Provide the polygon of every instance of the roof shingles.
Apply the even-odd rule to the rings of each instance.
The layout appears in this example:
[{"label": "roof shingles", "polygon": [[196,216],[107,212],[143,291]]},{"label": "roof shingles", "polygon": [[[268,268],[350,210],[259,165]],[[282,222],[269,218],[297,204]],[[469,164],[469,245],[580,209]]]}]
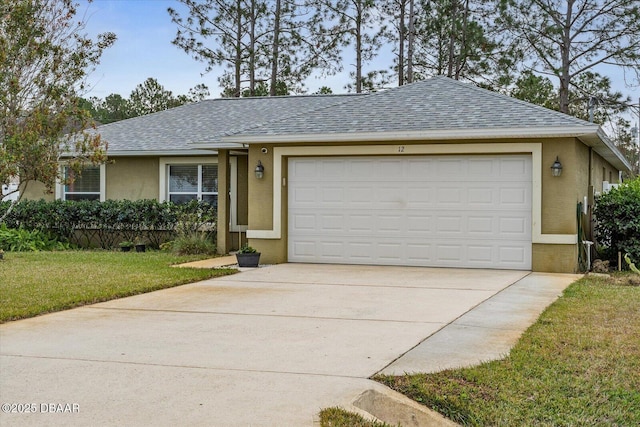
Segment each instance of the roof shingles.
[{"label": "roof shingles", "polygon": [[164,151],[191,150],[194,143],[219,143],[222,137],[238,133],[245,129],[279,119],[326,106],[336,105],[352,97],[348,95],[305,96],[242,98],[227,98],[202,101],[147,115],[99,126],[97,130],[109,144],[109,151],[121,153],[147,151],[159,152]]},{"label": "roof shingles", "polygon": [[589,127],[593,124],[570,116],[444,77],[435,77],[420,82],[366,95],[322,95],[220,99],[208,100],[101,126],[97,130],[109,144],[109,151],[124,154],[128,152],[155,152],[189,150],[196,144],[212,144],[222,142],[227,137],[241,138],[282,135],[282,136],[320,134],[349,134],[379,132],[396,132],[555,127]]},{"label": "roof shingles", "polygon": [[379,132],[514,128],[563,126],[567,127],[592,126],[592,124],[570,116],[467,84],[444,77],[435,77],[430,79],[361,97],[356,97],[332,107],[310,111],[288,118],[270,122],[243,131],[237,136],[282,135],[300,134],[305,135],[317,133],[328,134],[345,134],[361,132]]}]

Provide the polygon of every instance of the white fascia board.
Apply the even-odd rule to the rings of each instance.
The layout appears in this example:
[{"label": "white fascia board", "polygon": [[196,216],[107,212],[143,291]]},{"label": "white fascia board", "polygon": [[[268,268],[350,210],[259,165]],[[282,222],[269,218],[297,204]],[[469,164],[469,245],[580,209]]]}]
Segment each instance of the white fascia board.
[{"label": "white fascia board", "polygon": [[344,133],[269,135],[245,135],[239,134],[222,138],[228,143],[241,142],[245,144],[270,143],[330,142],[395,141],[451,140],[475,140],[513,138],[521,139],[528,138],[579,137],[590,134],[596,134],[599,128],[597,125],[589,126],[564,127],[512,128],[468,129],[453,129],[421,131],[358,132]]},{"label": "white fascia board", "polygon": [[602,128],[599,128],[596,137],[580,139],[588,145],[592,146],[597,153],[612,164],[614,166],[620,170],[629,172],[632,168],[632,166],[606,134]]},{"label": "white fascia board", "polygon": [[202,150],[189,149],[185,150],[107,150],[107,157],[129,157],[152,156],[206,156],[217,155],[217,151],[213,150]]},{"label": "white fascia board", "polygon": [[193,143],[189,145],[195,148],[206,149],[242,149],[247,148],[246,144],[240,143],[235,143],[218,142],[214,143]]}]

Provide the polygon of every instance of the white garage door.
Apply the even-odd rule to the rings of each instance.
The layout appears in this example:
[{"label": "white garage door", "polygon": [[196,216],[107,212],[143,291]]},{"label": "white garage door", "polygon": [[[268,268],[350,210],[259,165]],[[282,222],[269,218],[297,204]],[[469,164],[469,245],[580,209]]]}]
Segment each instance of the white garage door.
[{"label": "white garage door", "polygon": [[290,262],[397,265],[515,269],[531,269],[531,156],[526,155],[458,156],[290,158],[289,162],[288,207],[288,257]]}]

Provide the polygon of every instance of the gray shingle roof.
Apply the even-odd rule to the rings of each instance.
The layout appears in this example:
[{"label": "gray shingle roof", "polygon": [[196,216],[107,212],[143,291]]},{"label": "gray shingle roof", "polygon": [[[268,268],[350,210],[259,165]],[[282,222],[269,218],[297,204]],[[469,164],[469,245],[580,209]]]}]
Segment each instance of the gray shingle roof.
[{"label": "gray shingle roof", "polygon": [[426,131],[556,127],[594,127],[591,123],[564,114],[531,104],[497,93],[444,77],[435,77],[426,80],[365,96],[350,98],[345,102],[327,107],[304,112],[293,117],[264,123],[245,130],[235,136],[242,137],[277,135],[343,134],[368,132],[397,132]]},{"label": "gray shingle roof", "polygon": [[126,155],[132,153],[188,152],[200,146],[214,148],[217,143],[249,141],[253,138],[306,135],[340,135],[401,132],[462,131],[560,127],[593,129],[593,124],[564,114],[444,77],[436,77],[419,82],[367,95],[315,95],[278,97],[228,98],[203,101],[148,115],[99,126],[98,131],[109,144],[109,155]]},{"label": "gray shingle roof", "polygon": [[257,125],[324,107],[338,104],[354,97],[349,95],[310,95],[305,96],[243,98],[227,98],[204,101],[134,118],[99,126],[97,130],[109,145],[109,153],[123,155],[129,152],[151,151],[156,152],[169,151],[192,150],[192,143],[212,143],[219,142],[223,136],[233,134]]}]

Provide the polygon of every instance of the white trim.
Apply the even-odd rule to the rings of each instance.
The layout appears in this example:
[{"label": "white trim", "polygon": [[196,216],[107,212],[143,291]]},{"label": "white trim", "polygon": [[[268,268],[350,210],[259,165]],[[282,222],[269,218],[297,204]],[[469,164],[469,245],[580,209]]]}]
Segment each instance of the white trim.
[{"label": "white trim", "polygon": [[[528,138],[577,137],[591,134],[595,135],[600,127],[596,125],[584,125],[572,127],[560,126],[532,128],[500,128],[478,129],[452,129],[409,131],[362,132],[346,133],[291,134],[249,135],[242,134],[223,137],[223,141],[230,143],[241,141],[248,144],[257,143],[287,143],[310,142],[332,142],[397,141],[440,140],[462,140]],[[198,144],[200,148],[206,144]],[[212,143],[210,146],[215,147]]]},{"label": "white trim", "polygon": [[160,203],[168,200],[168,165],[191,164],[218,164],[218,157],[217,156],[199,157],[161,157],[159,160],[159,195],[158,199]]},{"label": "white trim", "polygon": [[211,143],[201,143],[195,142],[188,145],[195,147],[193,148],[206,149],[245,149],[246,145],[240,142],[236,143],[215,142]]},{"label": "white trim", "polygon": [[543,244],[573,245],[578,243],[577,234],[538,234],[536,239],[535,236],[532,243]]},{"label": "white trim", "polygon": [[208,150],[202,149],[198,150],[194,149],[187,149],[183,150],[129,150],[108,150],[108,157],[137,157],[142,156],[146,157],[167,156],[207,156],[212,155],[217,156],[217,151],[213,150]]},{"label": "white trim", "polygon": [[312,147],[274,147],[273,152],[273,224],[271,230],[247,230],[247,238],[264,239],[282,239],[282,198],[283,176],[282,163],[283,157],[296,156],[327,156],[406,155],[470,154],[493,154],[530,153],[532,157],[532,243],[551,244],[577,244],[577,235],[573,234],[560,235],[554,234],[542,234],[541,229],[542,203],[542,143],[490,143],[486,144],[469,144],[387,145]]},{"label": "white trim", "polygon": [[103,202],[106,200],[106,164],[101,164],[100,167],[100,201]]}]

